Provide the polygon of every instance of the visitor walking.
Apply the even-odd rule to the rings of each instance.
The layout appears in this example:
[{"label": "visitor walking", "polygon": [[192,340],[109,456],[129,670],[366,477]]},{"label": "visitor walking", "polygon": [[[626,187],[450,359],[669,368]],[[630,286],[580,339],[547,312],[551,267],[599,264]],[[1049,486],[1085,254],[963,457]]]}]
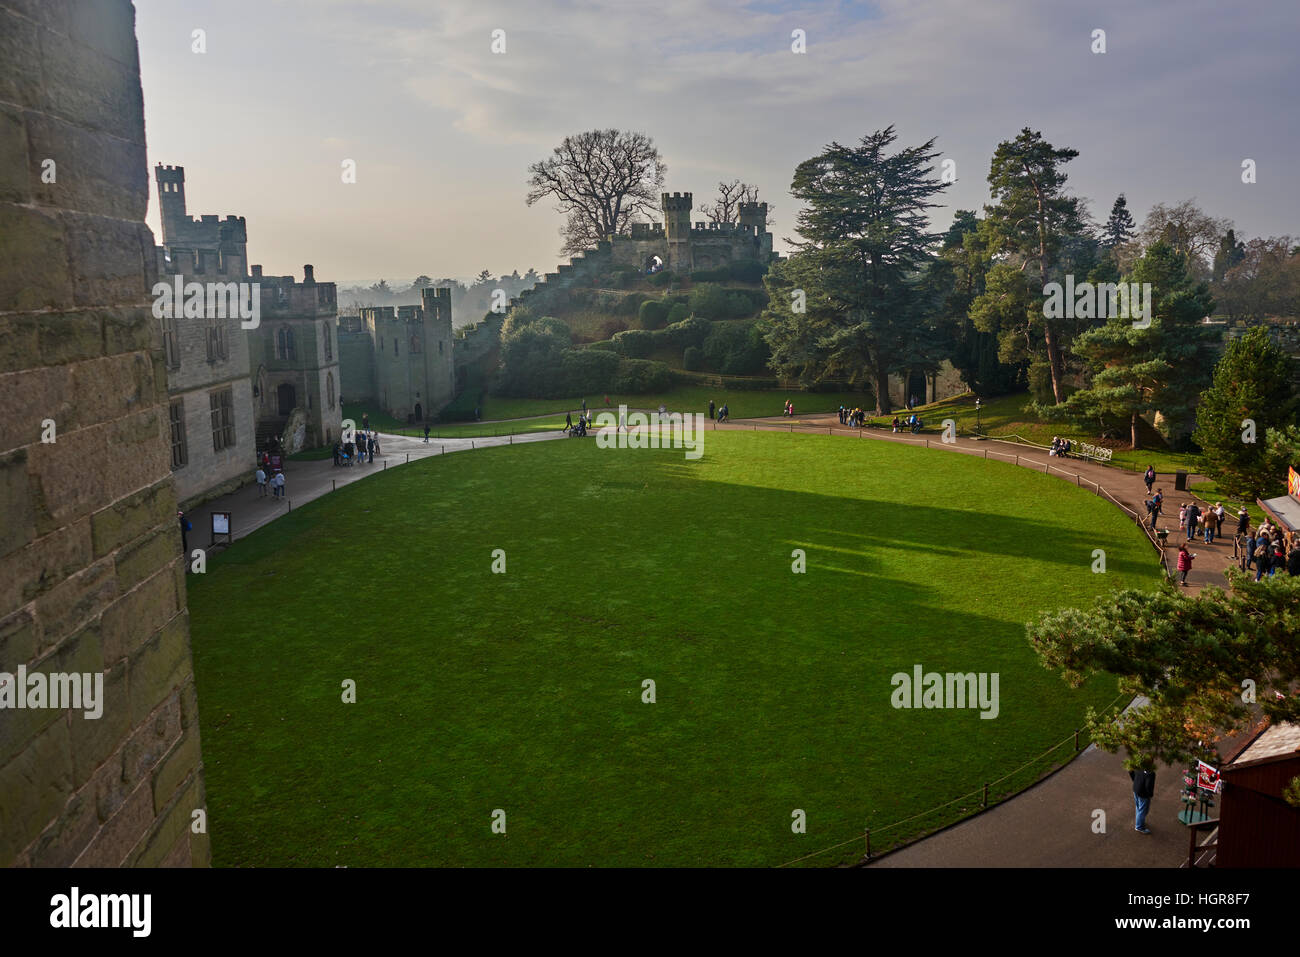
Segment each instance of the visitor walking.
[{"label": "visitor walking", "polygon": [[183,555],[188,558],[189,554],[187,532],[192,529],[192,524],[183,511],[177,510],[178,521],[182,537]]},{"label": "visitor walking", "polygon": [[1188,551],[1186,543],[1180,544],[1177,559],[1177,569],[1180,573],[1180,585],[1187,586],[1187,576],[1192,567],[1193,561],[1196,556]]},{"label": "visitor walking", "polygon": [[271,481],[275,497],[282,498],[285,496],[285,477],[282,471],[277,471]]},{"label": "visitor walking", "polygon": [[1144,474],[1144,481],[1146,485],[1148,495],[1150,495],[1157,476],[1153,466],[1149,464],[1148,468]]},{"label": "visitor walking", "polygon": [[[260,465],[256,471],[256,480],[258,487],[260,497],[265,497],[267,493],[266,487],[267,479],[266,473]],[[337,465],[337,450],[335,456]]]},{"label": "visitor walking", "polygon": [[715,405],[714,401],[710,398],[708,405],[708,412],[710,420],[713,420],[715,417]]},{"label": "visitor walking", "polygon": [[1215,524],[1215,536],[1222,539],[1222,527],[1226,517],[1226,512],[1221,503],[1216,502],[1213,509],[1213,513]]},{"label": "visitor walking", "polygon": [[429,441],[430,431],[431,431],[430,426],[426,423],[424,427],[424,442],[426,445]]},{"label": "visitor walking", "polygon": [[1135,831],[1144,834],[1151,834],[1146,825],[1146,820],[1154,792],[1156,773],[1149,768],[1128,771],[1133,784],[1133,791],[1135,803]]}]

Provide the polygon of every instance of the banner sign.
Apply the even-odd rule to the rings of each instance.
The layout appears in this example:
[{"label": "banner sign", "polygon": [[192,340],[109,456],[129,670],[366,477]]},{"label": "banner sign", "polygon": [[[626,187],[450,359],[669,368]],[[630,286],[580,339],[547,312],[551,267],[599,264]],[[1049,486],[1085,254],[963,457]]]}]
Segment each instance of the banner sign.
[{"label": "banner sign", "polygon": [[1197,765],[1197,787],[1217,794],[1221,787],[1219,771],[1206,763],[1198,760]]}]

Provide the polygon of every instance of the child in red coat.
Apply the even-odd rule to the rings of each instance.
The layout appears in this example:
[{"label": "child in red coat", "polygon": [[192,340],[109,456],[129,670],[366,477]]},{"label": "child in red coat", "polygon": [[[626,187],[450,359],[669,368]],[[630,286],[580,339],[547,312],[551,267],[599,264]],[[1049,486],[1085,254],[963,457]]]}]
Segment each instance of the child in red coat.
[{"label": "child in red coat", "polygon": [[1191,570],[1193,561],[1195,555],[1187,550],[1186,544],[1180,545],[1177,560],[1177,568],[1181,574],[1181,578],[1180,585],[1187,586],[1187,574]]}]

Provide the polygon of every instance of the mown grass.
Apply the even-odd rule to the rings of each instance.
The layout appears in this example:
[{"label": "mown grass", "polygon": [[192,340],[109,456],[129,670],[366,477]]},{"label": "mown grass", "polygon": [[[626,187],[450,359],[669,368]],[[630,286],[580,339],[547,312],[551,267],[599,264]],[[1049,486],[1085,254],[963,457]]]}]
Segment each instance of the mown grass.
[{"label": "mown grass", "polygon": [[[446,865],[776,865],[847,840],[850,844],[808,862],[822,866],[854,859],[863,827],[885,828],[1030,763],[1017,788],[1052,762],[1033,760],[1079,727],[1084,707],[1113,702],[1116,682],[1096,679],[1077,692],[1040,667],[1025,638],[1024,621],[1044,610],[1085,603],[1110,586],[1155,586],[1156,565],[1142,534],[1106,502],[1046,476],[951,453],[826,436],[709,431],[702,459],[687,462],[680,450],[602,450],[592,441],[541,443],[433,458],[382,473],[305,505],[209,560],[207,575],[190,577],[189,600],[214,862],[223,866]],[[895,710],[891,677],[920,663],[926,670],[999,673],[1000,714],[984,721],[975,710]],[[904,840],[976,807],[971,800],[888,831],[872,845]],[[795,808],[807,813],[807,835],[790,830]],[[807,572],[792,573],[793,550],[806,551]],[[1106,549],[1106,574],[1090,571],[1098,547]],[[490,829],[495,809],[506,812],[507,834]],[[493,550],[506,553],[506,573],[492,573]],[[356,682],[356,703],[340,700],[347,680]],[[642,703],[646,680],[655,681],[655,703]]]}]

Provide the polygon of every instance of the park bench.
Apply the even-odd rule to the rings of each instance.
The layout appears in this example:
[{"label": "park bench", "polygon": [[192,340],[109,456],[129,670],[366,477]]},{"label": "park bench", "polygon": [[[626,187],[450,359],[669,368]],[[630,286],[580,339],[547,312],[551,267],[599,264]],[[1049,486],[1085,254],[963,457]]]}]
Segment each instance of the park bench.
[{"label": "park bench", "polygon": [[1096,446],[1079,442],[1073,442],[1071,448],[1069,456],[1106,464],[1111,461],[1113,450],[1109,448]]}]

